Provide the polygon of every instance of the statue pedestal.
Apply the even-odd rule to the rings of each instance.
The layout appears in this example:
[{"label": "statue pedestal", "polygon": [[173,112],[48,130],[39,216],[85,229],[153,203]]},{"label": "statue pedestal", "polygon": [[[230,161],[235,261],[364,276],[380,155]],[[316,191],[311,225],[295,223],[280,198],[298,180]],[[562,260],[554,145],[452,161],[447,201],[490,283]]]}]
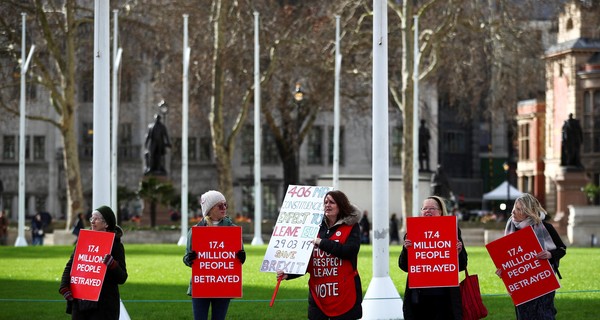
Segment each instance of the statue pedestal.
[{"label": "statue pedestal", "polygon": [[597,238],[600,237],[600,215],[597,214],[600,212],[600,206],[570,206],[570,212],[567,231],[568,240],[572,246],[585,247],[589,246],[593,247],[597,245]]},{"label": "statue pedestal", "polygon": [[567,233],[567,227],[569,219],[569,206],[584,206],[588,203],[586,197],[582,190],[588,180],[583,170],[579,168],[571,167],[561,167],[556,176],[555,175],[555,180],[557,187],[557,204],[556,215],[553,220],[553,225],[556,227],[559,234],[564,235]]},{"label": "statue pedestal", "polygon": [[[169,212],[170,211],[169,206],[157,203],[156,204],[155,212],[156,216],[155,225],[157,226],[166,225],[177,224],[180,222],[172,222]],[[141,226],[151,226],[151,202],[147,199],[143,199],[144,203],[144,208],[142,212],[140,223]],[[167,183],[171,183],[170,179],[166,176],[162,175],[147,175],[142,178],[146,181],[152,178],[158,180],[160,184]]]}]

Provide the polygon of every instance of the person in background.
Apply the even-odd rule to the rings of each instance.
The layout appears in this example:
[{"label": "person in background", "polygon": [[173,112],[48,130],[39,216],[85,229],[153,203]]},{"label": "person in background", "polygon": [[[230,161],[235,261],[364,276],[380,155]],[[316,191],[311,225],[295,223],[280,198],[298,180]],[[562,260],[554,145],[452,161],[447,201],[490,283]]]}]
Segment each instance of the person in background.
[{"label": "person in background", "polygon": [[[430,319],[462,320],[462,305],[460,291],[459,287],[444,287],[417,289],[409,289],[407,277],[403,306],[404,320],[419,319],[427,320]],[[437,196],[430,196],[424,200],[421,210],[421,217],[447,216],[448,214],[444,199]],[[412,250],[412,242],[407,233],[404,237],[404,245],[398,261],[399,268],[408,273],[408,250]],[[457,246],[459,265],[459,270],[462,271],[466,269],[468,260],[468,256],[461,237],[461,232],[458,228],[458,237]]]},{"label": "person in background", "polygon": [[396,214],[397,213],[393,213],[390,218],[389,227],[390,240],[390,244],[400,244],[399,234],[398,221]]},{"label": "person in background", "polygon": [[[527,227],[532,226],[535,234],[542,247],[542,251],[537,254],[536,258],[542,260],[549,260],[556,274],[562,279],[559,270],[559,260],[566,255],[566,246],[552,225],[544,221],[547,214],[545,210],[534,196],[528,193],[524,193],[516,199],[512,210],[510,219],[508,219],[505,229],[505,236]],[[517,320],[536,319],[542,320],[549,319],[555,319],[557,311],[554,305],[555,291],[549,293],[515,307],[516,315]],[[497,268],[496,274],[501,277],[501,270]]]},{"label": "person in background", "polygon": [[85,228],[84,220],[85,220],[84,214],[80,212],[77,216],[77,220],[74,225],[72,233],[75,237],[74,245],[76,243],[77,243],[78,238],[80,231],[80,230]]},{"label": "person in background", "polygon": [[110,255],[106,254],[102,261],[107,267],[106,273],[98,301],[81,300],[73,298],[71,287],[71,278],[70,274],[73,263],[73,259],[74,251],[67,263],[63,272],[59,292],[64,297],[67,302],[67,308],[66,312],[72,316],[72,319],[98,319],[115,320],[119,319],[120,311],[120,295],[118,286],[124,284],[128,277],[126,266],[125,253],[124,247],[121,240],[123,233],[122,229],[116,224],[116,216],[110,207],[106,206],[101,206],[92,212],[90,221],[91,225],[91,230],[96,231],[116,233]]},{"label": "person in background", "polygon": [[31,225],[32,241],[32,245],[43,245],[44,241],[45,233],[44,229],[45,225],[42,219],[41,213],[37,213],[32,219]]},{"label": "person in background", "polygon": [[369,244],[370,242],[370,223],[368,219],[368,211],[364,209],[362,217],[359,223],[361,234],[361,243],[364,244]]},{"label": "person in background", "polygon": [[[314,320],[337,319],[362,319],[362,289],[360,277],[357,268],[357,259],[360,248],[360,229],[358,223],[360,210],[350,203],[346,195],[338,189],[327,193],[324,199],[325,216],[320,226],[317,238],[313,240],[314,248],[307,270],[310,275],[309,284],[308,307],[308,319]],[[277,273],[277,278],[287,280],[300,277],[301,275],[284,274],[280,269]],[[335,286],[339,289],[334,292],[317,292],[317,288],[328,285]],[[323,271],[329,271],[327,275]]]},{"label": "person in background", "polygon": [[7,217],[6,216],[4,210],[0,210],[0,245],[7,245],[8,231],[9,222]]},{"label": "person in background", "polygon": [[[227,203],[223,194],[214,190],[210,190],[202,195],[200,201],[203,217],[195,226],[207,227],[230,226],[235,225],[227,215]],[[208,319],[209,310],[212,304],[212,320],[219,320],[226,319],[226,316],[231,298],[192,298],[193,315],[195,320],[203,320]],[[191,228],[188,232],[187,241],[186,253],[183,258],[184,265],[192,267],[197,257],[197,252],[192,250],[192,241],[191,237],[192,233]],[[236,253],[236,258],[243,264],[246,259],[246,254],[243,248]],[[190,279],[190,284],[186,293],[191,296],[192,285]]]}]

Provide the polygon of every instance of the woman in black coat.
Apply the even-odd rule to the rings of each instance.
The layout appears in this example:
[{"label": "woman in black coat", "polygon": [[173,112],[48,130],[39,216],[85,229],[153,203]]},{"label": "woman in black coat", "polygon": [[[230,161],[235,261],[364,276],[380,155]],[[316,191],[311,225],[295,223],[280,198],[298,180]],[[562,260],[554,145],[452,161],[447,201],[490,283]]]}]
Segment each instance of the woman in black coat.
[{"label": "woman in black coat", "polygon": [[[405,320],[417,319],[428,320],[444,319],[445,320],[462,320],[462,308],[461,297],[459,287],[446,287],[413,289],[409,288],[407,279],[405,293],[403,301],[403,311]],[[424,200],[420,215],[424,217],[433,216],[441,216],[448,215],[444,200],[436,196],[431,196]],[[408,273],[408,248],[412,248],[412,242],[406,234],[404,238],[405,242],[398,260],[399,268]],[[462,241],[460,228],[458,230],[458,236],[457,249],[459,252],[459,270],[462,271],[466,269],[468,257]]]},{"label": "woman in black coat", "polygon": [[128,276],[126,268],[125,252],[121,239],[123,232],[121,228],[116,225],[116,219],[112,210],[106,206],[102,206],[94,211],[90,220],[92,230],[97,231],[113,232],[115,235],[111,252],[104,257],[103,263],[107,265],[107,270],[99,297],[98,301],[81,300],[73,298],[70,286],[70,275],[73,262],[73,253],[71,256],[63,272],[59,291],[67,301],[67,313],[72,314],[72,319],[115,320],[119,319],[120,309],[120,296],[118,286],[125,283]]},{"label": "woman in black coat", "polygon": [[[357,268],[357,259],[360,248],[360,228],[358,224],[360,211],[357,207],[351,205],[346,195],[342,191],[335,190],[327,193],[324,200],[325,216],[321,224],[317,238],[313,242],[315,247],[306,272],[310,274],[309,284],[308,307],[308,320],[350,320],[362,318],[362,288],[359,274]],[[288,274],[278,271],[278,278],[285,279],[293,279],[301,276]],[[333,285],[337,290],[328,290]]]}]

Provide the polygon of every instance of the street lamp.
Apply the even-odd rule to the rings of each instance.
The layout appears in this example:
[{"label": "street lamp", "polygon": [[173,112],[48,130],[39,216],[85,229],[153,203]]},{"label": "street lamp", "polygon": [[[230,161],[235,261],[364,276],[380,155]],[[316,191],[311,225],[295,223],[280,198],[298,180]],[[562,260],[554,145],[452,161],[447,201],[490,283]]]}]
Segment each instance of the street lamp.
[{"label": "street lamp", "polygon": [[301,85],[298,81],[296,84],[296,88],[294,94],[294,98],[299,107],[299,105],[302,101],[304,96],[304,92],[302,90]]},{"label": "street lamp", "polygon": [[508,214],[510,210],[509,208],[510,196],[510,185],[509,178],[510,166],[507,160],[505,163],[504,161],[503,168],[504,170],[506,175],[507,191],[506,213],[506,218],[508,218]]},{"label": "street lamp", "polygon": [[163,118],[165,117],[168,112],[168,107],[167,103],[163,100],[161,100],[158,105],[158,109],[161,114],[162,114]]}]

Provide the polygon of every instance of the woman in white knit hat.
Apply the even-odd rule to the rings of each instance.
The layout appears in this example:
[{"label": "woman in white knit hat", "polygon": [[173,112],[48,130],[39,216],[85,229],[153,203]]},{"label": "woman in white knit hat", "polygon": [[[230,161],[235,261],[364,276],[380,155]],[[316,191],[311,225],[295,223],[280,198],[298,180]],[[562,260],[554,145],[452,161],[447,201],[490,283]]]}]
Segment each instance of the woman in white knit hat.
[{"label": "woman in white knit hat", "polygon": [[[235,225],[227,215],[227,203],[223,194],[218,191],[210,190],[201,196],[200,201],[203,217],[203,219],[194,226],[233,226]],[[208,315],[209,309],[212,304],[212,315],[211,319],[216,320],[225,319],[230,301],[230,298],[192,298],[192,303],[194,318],[196,320],[201,320],[208,319]],[[187,241],[186,253],[183,258],[184,264],[191,268],[198,254],[192,250],[191,239],[191,228],[188,232]],[[242,264],[245,262],[246,256],[245,252],[243,248],[235,254]],[[188,289],[187,294],[191,296],[191,280]]]}]

